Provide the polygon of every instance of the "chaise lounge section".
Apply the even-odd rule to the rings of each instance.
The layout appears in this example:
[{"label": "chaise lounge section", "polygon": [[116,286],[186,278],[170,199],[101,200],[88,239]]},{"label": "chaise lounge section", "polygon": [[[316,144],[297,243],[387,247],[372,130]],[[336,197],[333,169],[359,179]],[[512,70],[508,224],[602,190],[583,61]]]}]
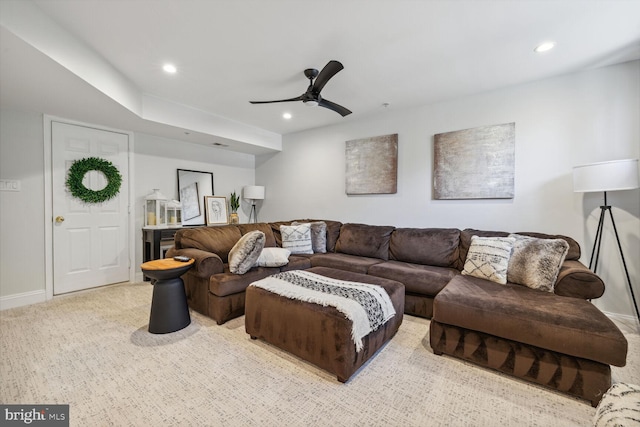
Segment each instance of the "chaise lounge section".
[{"label": "chaise lounge section", "polygon": [[536,240],[560,242],[567,247],[551,289],[543,291],[507,281],[504,285],[469,275],[464,270],[473,238],[509,237],[511,233],[470,229],[406,228],[361,224],[342,224],[336,221],[322,221],[326,226],[326,250],[305,254],[291,254],[288,264],[278,267],[254,267],[242,275],[231,273],[228,266],[229,252],[242,236],[257,229],[265,234],[265,247],[283,246],[280,226],[300,223],[319,222],[314,219],[271,223],[233,225],[179,230],[175,238],[175,246],[167,255],[184,255],[196,259],[195,266],[183,277],[190,307],[221,323],[244,314],[246,289],[253,282],[280,271],[323,267],[401,282],[404,286],[404,313],[430,319],[430,343],[435,353],[453,356],[585,399],[595,406],[611,384],[610,365],[625,366],[628,343],[617,327],[589,301],[601,296],[605,290],[603,281],[580,262],[580,246],[570,237],[535,233],[516,233]]}]

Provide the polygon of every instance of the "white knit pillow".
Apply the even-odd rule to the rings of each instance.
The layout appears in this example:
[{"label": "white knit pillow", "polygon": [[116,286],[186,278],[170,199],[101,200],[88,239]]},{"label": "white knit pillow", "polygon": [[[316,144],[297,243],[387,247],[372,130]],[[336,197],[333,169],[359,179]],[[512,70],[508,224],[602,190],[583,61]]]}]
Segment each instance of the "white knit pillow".
[{"label": "white knit pillow", "polygon": [[291,251],[291,254],[313,254],[313,251],[311,237],[310,224],[308,223],[292,226],[281,225],[280,228],[282,239],[282,247]]},{"label": "white knit pillow", "polygon": [[501,284],[506,284],[507,280],[507,271],[512,248],[516,238],[510,237],[480,237],[473,235],[471,241],[470,245],[462,274],[489,280]]},{"label": "white knit pillow", "polygon": [[[310,222],[312,247],[314,253],[327,253],[326,245],[327,247],[327,224],[322,221],[317,221],[313,222]],[[290,225],[300,225],[304,223],[294,221]]]},{"label": "white knit pillow", "polygon": [[283,248],[271,247],[265,247],[262,251],[256,262],[255,266],[268,267],[279,267],[288,264],[289,260],[289,255],[292,253],[287,249]]}]

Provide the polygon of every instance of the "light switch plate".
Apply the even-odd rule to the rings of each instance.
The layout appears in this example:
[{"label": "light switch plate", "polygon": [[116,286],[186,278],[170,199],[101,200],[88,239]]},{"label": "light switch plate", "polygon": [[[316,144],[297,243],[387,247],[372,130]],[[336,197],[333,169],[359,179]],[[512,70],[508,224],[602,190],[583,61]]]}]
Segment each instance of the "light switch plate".
[{"label": "light switch plate", "polygon": [[21,191],[21,182],[18,180],[0,179],[0,191]]}]

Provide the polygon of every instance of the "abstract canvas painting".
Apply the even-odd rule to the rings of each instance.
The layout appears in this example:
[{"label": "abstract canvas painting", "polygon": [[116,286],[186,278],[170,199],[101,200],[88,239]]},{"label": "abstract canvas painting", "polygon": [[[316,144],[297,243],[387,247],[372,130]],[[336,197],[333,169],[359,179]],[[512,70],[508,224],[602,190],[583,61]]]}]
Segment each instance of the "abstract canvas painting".
[{"label": "abstract canvas painting", "polygon": [[438,134],[434,135],[434,174],[433,179],[434,199],[510,199],[514,197],[515,151],[515,123],[481,127]]},{"label": "abstract canvas painting", "polygon": [[346,194],[350,195],[363,194],[393,194],[397,192],[397,166],[398,134],[386,135],[348,141],[346,143]]}]

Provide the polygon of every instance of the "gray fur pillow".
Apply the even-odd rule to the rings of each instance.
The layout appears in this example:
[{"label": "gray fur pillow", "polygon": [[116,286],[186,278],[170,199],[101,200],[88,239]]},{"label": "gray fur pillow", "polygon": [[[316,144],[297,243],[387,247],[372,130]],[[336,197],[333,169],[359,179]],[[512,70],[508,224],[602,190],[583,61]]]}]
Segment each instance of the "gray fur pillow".
[{"label": "gray fur pillow", "polygon": [[509,282],[526,286],[530,288],[544,291],[553,292],[560,269],[569,249],[568,243],[562,239],[545,239],[529,237],[516,234],[509,235],[515,239],[512,254],[508,264],[507,278]]},{"label": "gray fur pillow", "polygon": [[229,253],[229,268],[232,273],[237,274],[244,274],[255,264],[263,249],[265,244],[265,234],[261,231],[255,230],[245,234],[238,240]]}]

